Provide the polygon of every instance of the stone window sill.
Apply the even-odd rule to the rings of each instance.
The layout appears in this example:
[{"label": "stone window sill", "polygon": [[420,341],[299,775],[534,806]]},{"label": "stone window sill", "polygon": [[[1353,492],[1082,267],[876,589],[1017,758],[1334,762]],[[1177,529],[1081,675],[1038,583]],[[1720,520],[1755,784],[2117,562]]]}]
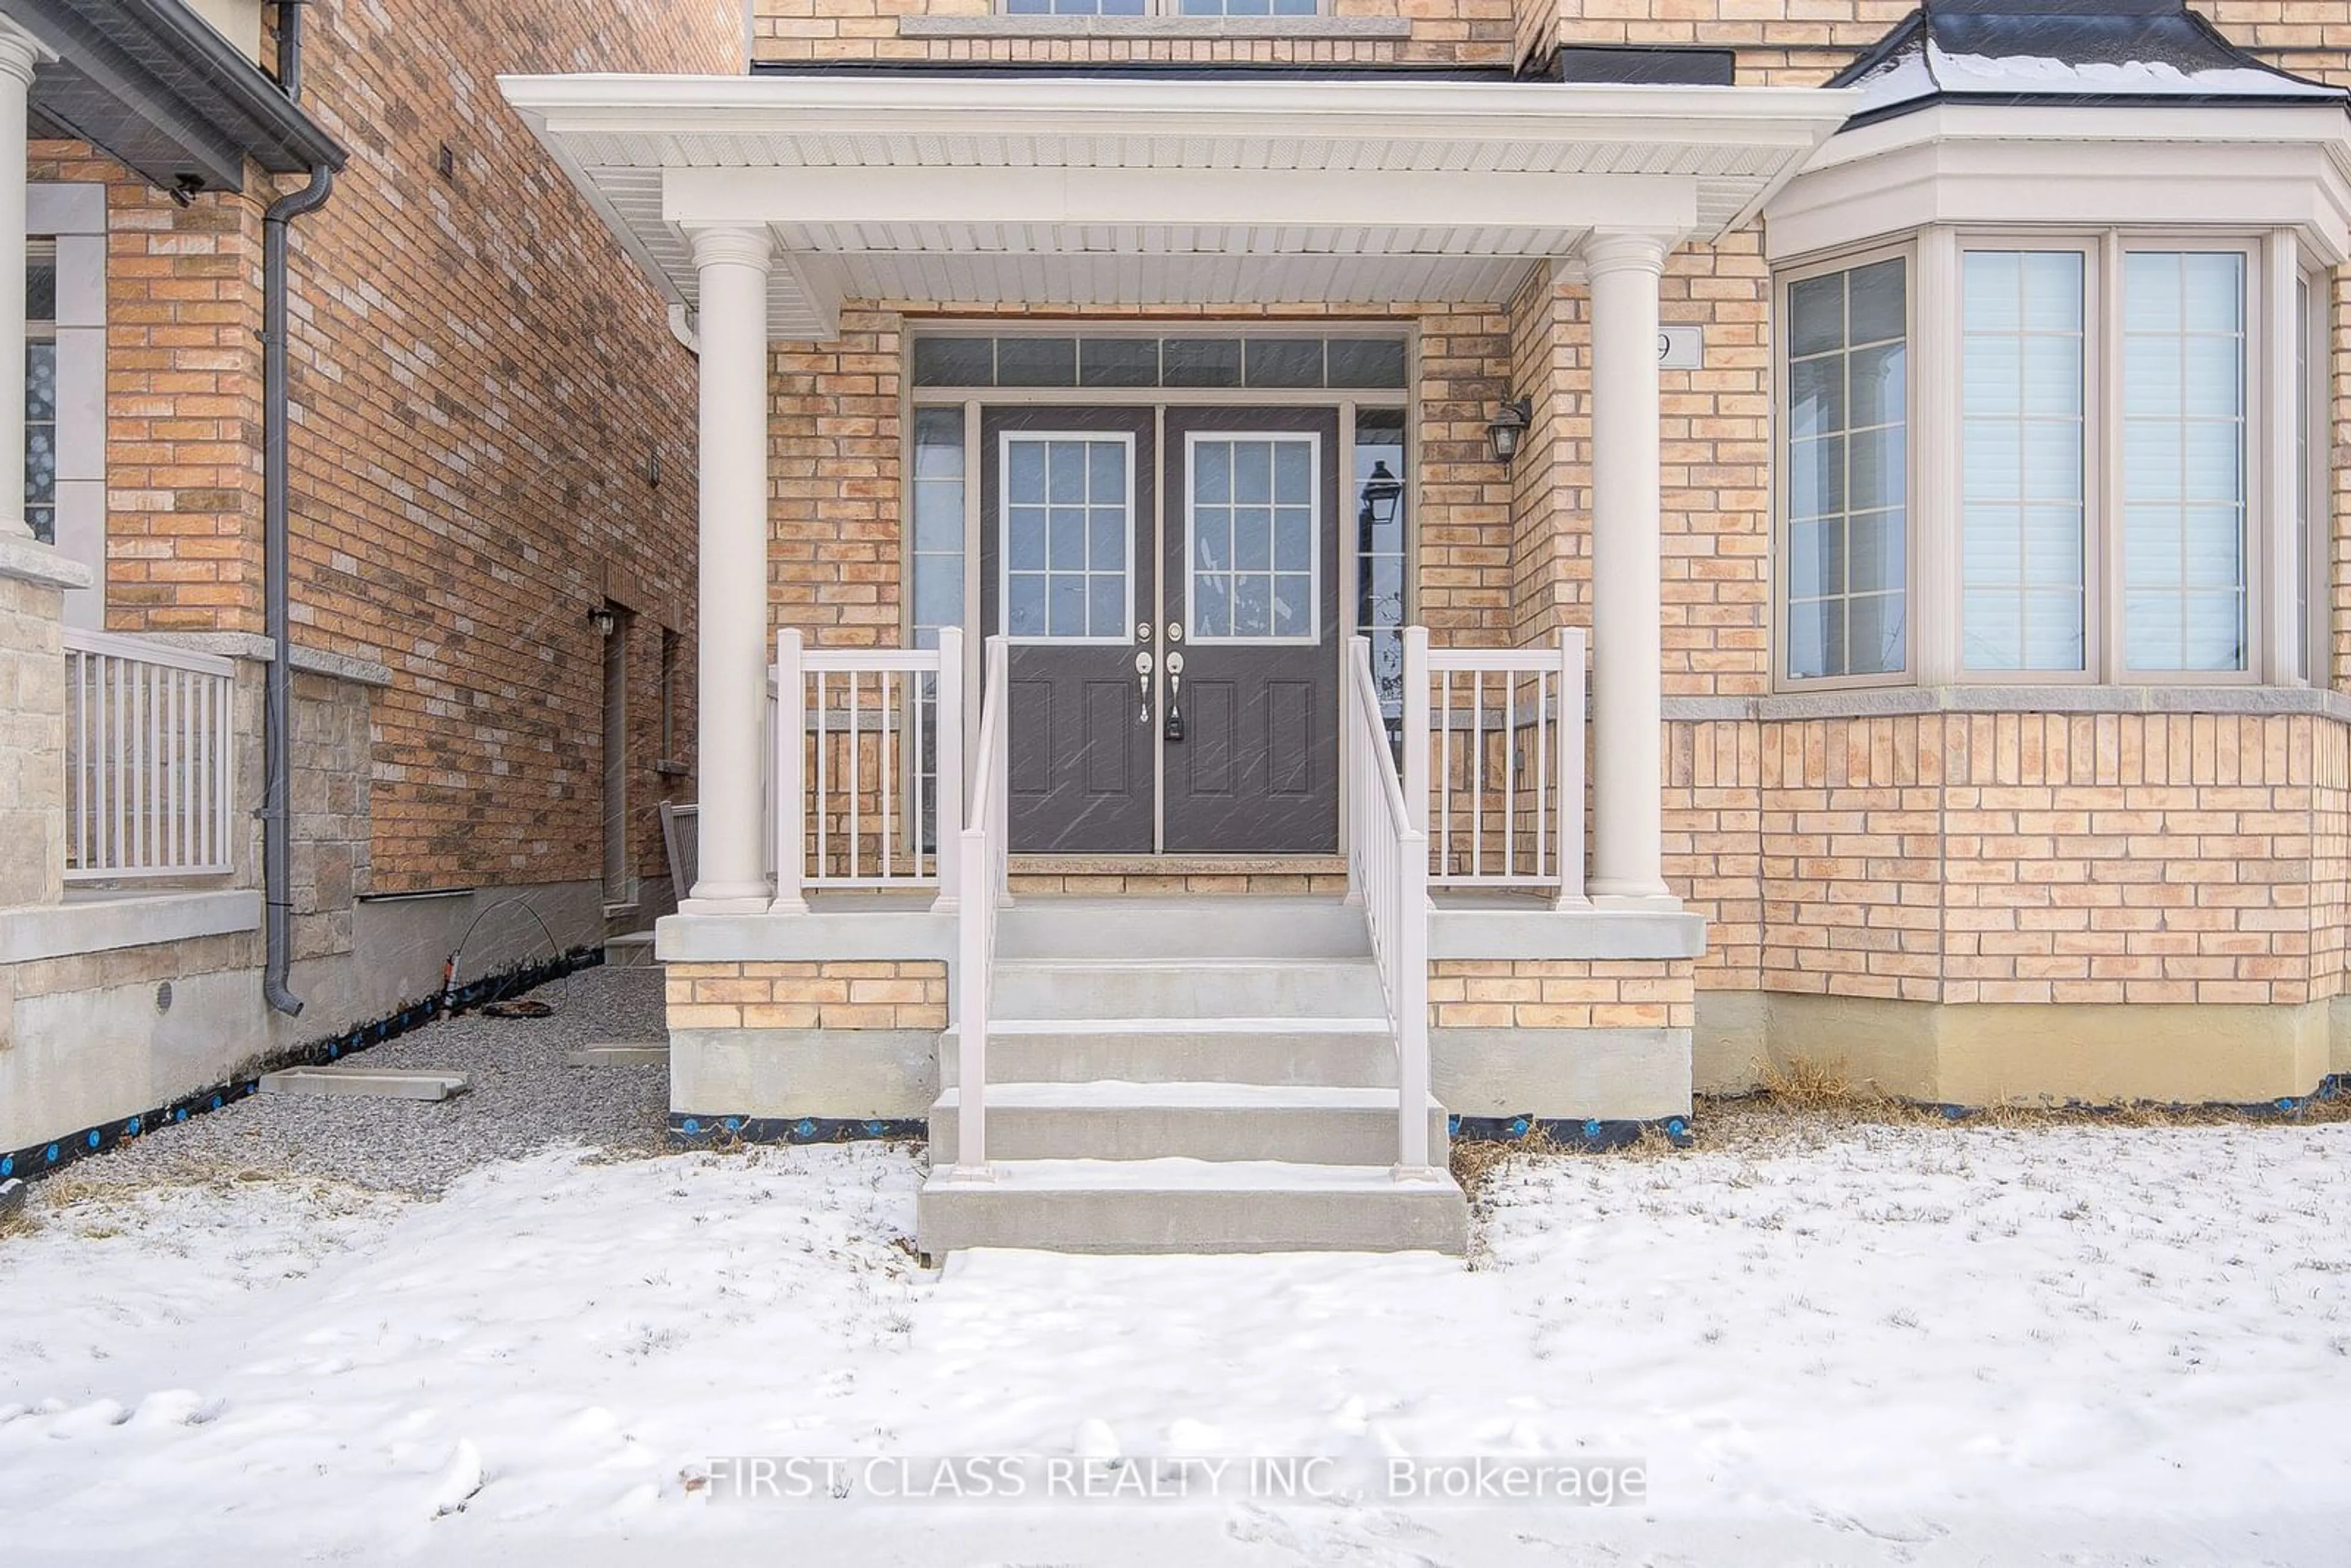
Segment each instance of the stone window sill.
[{"label": "stone window sill", "polygon": [[2351,695],[2316,687],[2239,685],[2211,686],[2079,685],[2001,685],[1876,687],[1830,692],[1723,697],[1667,697],[1663,705],[1667,720],[1694,721],[1743,719],[1781,720],[1881,716],[1938,712],[2085,714],[2114,713],[2219,714],[2251,716],[2311,714],[2351,723]]},{"label": "stone window sill", "polygon": [[1411,36],[1411,23],[1401,17],[1313,16],[1117,16],[997,15],[993,16],[910,16],[900,18],[901,37],[951,39],[1029,38],[1122,38],[1404,40]]}]

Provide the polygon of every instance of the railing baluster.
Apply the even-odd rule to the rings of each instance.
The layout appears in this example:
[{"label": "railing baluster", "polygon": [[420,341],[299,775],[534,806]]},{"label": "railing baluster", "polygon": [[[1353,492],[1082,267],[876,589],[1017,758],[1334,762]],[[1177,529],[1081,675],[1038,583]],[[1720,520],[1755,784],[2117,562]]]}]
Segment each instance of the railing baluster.
[{"label": "railing baluster", "polygon": [[1471,672],[1470,717],[1473,730],[1470,755],[1471,781],[1468,794],[1471,813],[1471,841],[1470,864],[1473,875],[1485,875],[1483,851],[1483,820],[1487,810],[1483,791],[1485,779],[1484,756],[1486,741],[1485,713],[1483,703],[1483,669]]},{"label": "railing baluster", "polygon": [[1452,760],[1452,672],[1447,668],[1440,676],[1439,747],[1440,758],[1437,774],[1437,798],[1441,810],[1438,864],[1449,873],[1453,864],[1451,845],[1454,788]]},{"label": "railing baluster", "polygon": [[880,873],[885,880],[893,874],[893,797],[900,786],[893,762],[896,731],[893,724],[897,712],[892,699],[893,685],[889,670],[880,672],[877,683],[877,709],[881,728],[876,746],[877,766],[876,784],[881,811]]},{"label": "railing baluster", "polygon": [[1503,841],[1502,868],[1505,874],[1516,874],[1515,828],[1517,812],[1516,779],[1517,737],[1516,707],[1519,682],[1515,676],[1506,674],[1503,677],[1503,705],[1501,734],[1503,770]]},{"label": "railing baluster", "polygon": [[236,668],[225,658],[149,643],[129,636],[68,628],[60,654],[68,684],[63,789],[66,874],[69,880],[216,873],[232,868],[227,849],[232,717],[228,703]]},{"label": "railing baluster", "polygon": [[1551,806],[1548,792],[1549,763],[1547,750],[1550,720],[1548,679],[1540,670],[1535,676],[1534,697],[1536,706],[1533,751],[1535,772],[1534,795],[1534,826],[1536,836],[1532,870],[1538,878],[1550,874],[1548,851]]}]

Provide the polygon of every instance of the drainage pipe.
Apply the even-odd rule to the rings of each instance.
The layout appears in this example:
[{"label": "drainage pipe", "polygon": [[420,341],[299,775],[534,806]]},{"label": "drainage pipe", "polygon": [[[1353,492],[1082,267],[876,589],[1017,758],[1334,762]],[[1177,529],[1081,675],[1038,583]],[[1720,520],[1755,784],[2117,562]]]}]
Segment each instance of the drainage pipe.
[{"label": "drainage pipe", "polygon": [[[264,493],[266,632],[273,651],[265,674],[264,714],[263,864],[266,956],[262,992],[269,1008],[289,1016],[300,1014],[304,1003],[287,988],[291,960],[290,702],[291,655],[288,570],[288,491],[287,253],[290,222],[324,205],[331,192],[334,171],[324,163],[312,166],[307,185],[273,201],[264,214]],[[299,101],[303,0],[278,0],[277,74],[280,88],[291,100]]]}]

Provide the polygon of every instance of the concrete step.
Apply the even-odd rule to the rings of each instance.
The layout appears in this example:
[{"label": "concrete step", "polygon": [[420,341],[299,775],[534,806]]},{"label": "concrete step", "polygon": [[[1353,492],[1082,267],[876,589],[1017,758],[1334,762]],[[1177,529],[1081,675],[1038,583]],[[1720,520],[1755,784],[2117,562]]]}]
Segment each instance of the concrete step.
[{"label": "concrete step", "polygon": [[[990,1082],[1075,1082],[1102,1080],[1142,1082],[1393,1088],[1397,1079],[1394,1040],[1384,1015],[1360,1017],[1114,1019],[999,1018],[990,1030],[987,1058]],[[953,1087],[959,1077],[959,1032],[952,1027],[941,1035],[941,1082]]]},{"label": "concrete step", "polygon": [[1157,1159],[1139,1161],[1008,1160],[995,1166],[989,1181],[961,1183],[938,1166],[917,1197],[917,1245],[928,1258],[979,1247],[1106,1253],[1434,1250],[1460,1256],[1467,1250],[1468,1208],[1461,1189],[1441,1172],[1427,1182],[1400,1183],[1385,1166]]},{"label": "concrete step", "polygon": [[612,967],[651,967],[658,966],[654,955],[655,934],[651,929],[608,936],[604,944],[605,966]]},{"label": "concrete step", "polygon": [[1139,954],[1159,958],[1368,958],[1371,952],[1364,912],[1334,899],[1242,898],[1172,900],[1030,897],[1000,913],[997,940],[998,961],[1130,959]]},{"label": "concrete step", "polygon": [[1384,1014],[1384,1000],[1375,967],[1370,959],[1336,958],[1287,960],[1180,958],[1159,960],[1061,959],[998,961],[991,982],[991,1019],[1117,1019],[1353,1017]]},{"label": "concrete step", "polygon": [[665,1066],[670,1056],[667,1041],[593,1042],[566,1053],[566,1066],[577,1068],[652,1066]]},{"label": "concrete step", "polygon": [[470,1075],[463,1071],[375,1068],[359,1065],[295,1067],[264,1074],[257,1080],[260,1092],[266,1094],[348,1095],[433,1102],[444,1101],[470,1088]]},{"label": "concrete step", "polygon": [[[988,1155],[992,1159],[1139,1161],[1175,1157],[1210,1161],[1281,1161],[1312,1165],[1393,1166],[1400,1155],[1395,1090],[1224,1083],[1093,1082],[991,1083],[987,1115]],[[951,1155],[956,1147],[963,1093],[952,1087],[942,1093],[929,1111],[930,1146]],[[1448,1141],[1445,1109],[1430,1101],[1426,1109],[1432,1163],[1443,1163]]]}]

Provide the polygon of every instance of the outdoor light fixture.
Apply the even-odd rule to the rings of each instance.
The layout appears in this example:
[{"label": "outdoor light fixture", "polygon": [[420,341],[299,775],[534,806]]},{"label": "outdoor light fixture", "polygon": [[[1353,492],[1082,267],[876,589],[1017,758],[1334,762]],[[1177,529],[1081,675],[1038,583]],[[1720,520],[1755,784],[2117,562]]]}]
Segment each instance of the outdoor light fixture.
[{"label": "outdoor light fixture", "polygon": [[1396,517],[1404,491],[1403,482],[1388,467],[1384,460],[1375,460],[1371,473],[1361,484],[1359,520],[1365,548],[1369,548],[1373,529],[1388,525]]},{"label": "outdoor light fixture", "polygon": [[588,610],[587,620],[601,638],[609,639],[616,631],[618,624],[618,617],[615,612],[608,606],[601,605]]},{"label": "outdoor light fixture", "polygon": [[1507,465],[1513,460],[1531,424],[1531,400],[1521,398],[1501,402],[1486,429],[1494,461]]}]

